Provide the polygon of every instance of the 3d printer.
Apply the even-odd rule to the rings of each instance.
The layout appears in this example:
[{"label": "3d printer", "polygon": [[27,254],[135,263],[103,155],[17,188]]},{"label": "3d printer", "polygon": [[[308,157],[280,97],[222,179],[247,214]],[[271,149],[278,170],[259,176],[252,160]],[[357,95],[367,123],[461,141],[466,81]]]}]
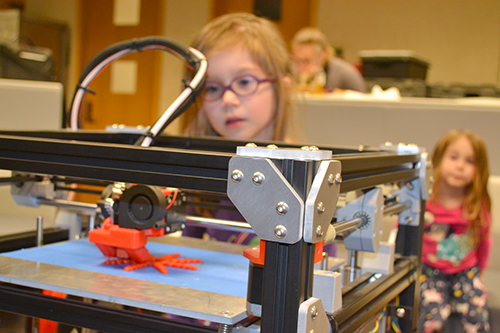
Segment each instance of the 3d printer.
[{"label": "3d printer", "polygon": [[[16,178],[18,190],[45,181],[45,191],[21,191],[17,193],[37,204],[54,204],[82,209],[78,204],[56,198],[54,190],[60,182],[97,181],[104,189],[101,201],[90,207],[100,216],[113,219],[112,225],[157,236],[183,229],[191,220],[185,214],[186,196],[204,195],[213,198],[229,198],[248,223],[202,220],[205,226],[251,230],[263,241],[258,249],[247,255],[251,261],[224,255],[204,245],[205,258],[199,272],[213,264],[218,271],[223,263],[230,263],[222,275],[229,276],[240,267],[242,261],[248,275],[239,281],[245,285],[244,295],[225,294],[224,276],[198,276],[196,284],[186,285],[189,276],[180,274],[180,282],[169,272],[167,280],[150,280],[61,265],[39,259],[6,254],[0,256],[0,309],[109,332],[350,332],[383,322],[391,314],[393,328],[407,332],[416,330],[419,288],[418,282],[424,206],[426,197],[425,175],[426,154],[414,146],[388,146],[378,149],[360,149],[238,142],[214,139],[159,136],[164,127],[196,96],[197,87],[203,84],[203,59],[195,52],[191,65],[201,73],[195,85],[188,84],[182,100],[144,134],[109,133],[93,131],[55,132],[6,132],[0,135],[0,168],[21,172],[23,179]],[[349,263],[339,272],[314,267],[322,244],[336,240],[344,243],[349,252]],[[383,215],[399,214],[399,231],[395,246],[395,255],[385,256],[379,245]],[[376,252],[380,255],[359,275],[356,251]],[[59,291],[81,299],[61,299],[39,294],[40,289]],[[192,245],[193,241],[182,238],[164,239],[165,246]],[[112,302],[126,307],[116,308],[84,301],[89,299]],[[115,49],[97,62],[104,68],[104,62],[114,60]],[[190,59],[194,52],[180,46],[175,51]],[[200,325],[185,318],[218,323],[218,327]],[[90,80],[80,82],[76,95],[83,94]],[[86,251],[87,244],[80,240],[63,243],[80,246]],[[78,112],[72,114],[72,128],[78,127]],[[205,281],[219,289],[200,289]],[[138,49],[125,43],[121,50]],[[79,102],[77,97],[72,105],[77,111]],[[184,318],[165,318],[164,313]],[[351,201],[347,193],[356,193]],[[55,247],[61,253],[68,249]],[[86,252],[76,255],[81,259]]]}]

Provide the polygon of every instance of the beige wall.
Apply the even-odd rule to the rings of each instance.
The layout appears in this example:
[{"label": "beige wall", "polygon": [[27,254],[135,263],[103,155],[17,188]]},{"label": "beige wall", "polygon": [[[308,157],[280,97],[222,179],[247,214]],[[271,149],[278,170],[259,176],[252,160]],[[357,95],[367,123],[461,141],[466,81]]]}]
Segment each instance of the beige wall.
[{"label": "beige wall", "polygon": [[[318,11],[316,17],[317,25],[327,33],[333,46],[343,47],[347,61],[357,62],[359,50],[380,49],[410,49],[430,61],[431,65],[428,74],[428,82],[436,83],[495,84],[500,85],[500,0],[483,0],[479,1],[459,0],[404,0],[318,0]],[[212,0],[166,0],[164,35],[188,45],[196,32],[208,21],[211,12]],[[76,43],[78,0],[26,0],[26,13],[68,23],[71,30],[71,64],[75,63],[79,53],[79,47]],[[164,110],[179,91],[179,80],[182,69],[165,55],[161,84],[160,113]],[[70,82],[75,82],[79,74],[71,71]]]},{"label": "beige wall", "polygon": [[500,84],[500,0],[483,0],[479,1],[461,0],[376,0],[318,0],[317,26],[326,32],[333,46],[343,47],[347,61],[357,62],[359,50],[382,49],[398,49],[411,50],[430,61],[431,67],[428,72],[428,82],[435,83]]}]

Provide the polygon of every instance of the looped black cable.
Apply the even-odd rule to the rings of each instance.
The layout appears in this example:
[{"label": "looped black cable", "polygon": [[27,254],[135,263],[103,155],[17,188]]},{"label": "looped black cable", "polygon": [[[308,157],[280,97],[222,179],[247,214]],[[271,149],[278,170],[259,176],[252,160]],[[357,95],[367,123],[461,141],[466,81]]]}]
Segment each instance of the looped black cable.
[{"label": "looped black cable", "polygon": [[[179,55],[186,61],[193,71],[197,72],[199,69],[203,60],[197,56],[187,47],[173,40],[160,36],[151,36],[149,37],[139,38],[114,44],[105,49],[95,56],[86,66],[78,81],[77,88],[74,93],[70,108],[71,111],[69,117],[71,123],[72,112],[77,112],[74,107],[77,94],[80,89],[84,89],[84,92],[88,92],[95,93],[82,85],[86,78],[97,66],[110,57],[120,52],[125,51],[121,56],[134,51],[143,51],[152,46],[162,47],[162,49],[175,55]],[[176,117],[187,109],[189,105],[193,103],[198,95],[200,95],[204,85],[205,77],[203,77],[200,83],[194,87],[184,81],[184,86],[190,89],[191,91],[188,97],[172,115],[172,119],[165,123],[161,131]],[[75,128],[81,128],[81,123],[79,115]]]}]

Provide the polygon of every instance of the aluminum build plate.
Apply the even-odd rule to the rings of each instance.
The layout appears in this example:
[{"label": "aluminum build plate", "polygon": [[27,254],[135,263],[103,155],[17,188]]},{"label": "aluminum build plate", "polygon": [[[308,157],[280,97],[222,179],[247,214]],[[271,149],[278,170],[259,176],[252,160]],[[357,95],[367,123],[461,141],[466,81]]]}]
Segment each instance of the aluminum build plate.
[{"label": "aluminum build plate", "polygon": [[123,270],[124,265],[102,265],[105,258],[95,245],[86,240],[78,240],[46,245],[41,247],[0,254],[0,281],[36,288],[58,291],[77,296],[89,298],[200,319],[230,324],[234,324],[246,317],[246,294],[248,274],[248,261],[240,255],[153,242],[149,242],[147,246],[150,253],[156,256],[175,253],[181,254],[181,258],[200,258],[204,263],[196,265],[200,268],[196,271],[168,267],[169,273],[164,275],[152,267],[127,272]]}]

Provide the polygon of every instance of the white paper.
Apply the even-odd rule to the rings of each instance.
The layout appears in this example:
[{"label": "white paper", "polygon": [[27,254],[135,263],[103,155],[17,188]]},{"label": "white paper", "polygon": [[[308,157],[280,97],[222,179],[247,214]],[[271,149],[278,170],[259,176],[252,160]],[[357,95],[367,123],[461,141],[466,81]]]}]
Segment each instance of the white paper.
[{"label": "white paper", "polygon": [[137,61],[133,60],[118,60],[111,64],[111,80],[110,89],[111,93],[118,94],[135,94],[137,89],[137,70],[138,66]]},{"label": "white paper", "polygon": [[5,45],[16,47],[18,44],[20,24],[20,11],[17,9],[8,9],[4,10],[0,10],[0,43],[7,44]]},{"label": "white paper", "polygon": [[137,26],[140,22],[140,18],[141,0],[114,0],[113,17],[113,24],[116,26]]}]

